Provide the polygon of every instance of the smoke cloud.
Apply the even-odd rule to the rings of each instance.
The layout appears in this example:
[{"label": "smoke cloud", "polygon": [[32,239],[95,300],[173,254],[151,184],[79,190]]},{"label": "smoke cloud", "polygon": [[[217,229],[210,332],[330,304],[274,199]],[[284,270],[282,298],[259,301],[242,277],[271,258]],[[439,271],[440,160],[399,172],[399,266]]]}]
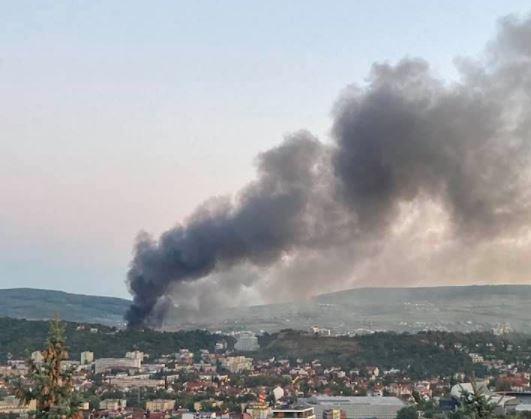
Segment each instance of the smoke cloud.
[{"label": "smoke cloud", "polygon": [[130,326],[160,326],[169,309],[176,306],[192,316],[202,315],[229,300],[237,303],[247,299],[262,301],[285,299],[356,285],[386,285],[503,281],[526,281],[531,270],[525,258],[531,251],[530,217],[531,193],[531,19],[522,20],[512,17],[501,20],[497,37],[489,43],[482,60],[457,59],[461,76],[458,82],[448,83],[433,76],[428,63],[420,59],[405,59],[396,64],[375,64],[365,85],[347,87],[333,108],[332,143],[323,143],[304,130],[287,137],[283,143],[257,157],[257,178],[234,197],[206,201],[185,221],[154,240],[143,232],[138,238],[127,281],[134,301],[126,317]]}]

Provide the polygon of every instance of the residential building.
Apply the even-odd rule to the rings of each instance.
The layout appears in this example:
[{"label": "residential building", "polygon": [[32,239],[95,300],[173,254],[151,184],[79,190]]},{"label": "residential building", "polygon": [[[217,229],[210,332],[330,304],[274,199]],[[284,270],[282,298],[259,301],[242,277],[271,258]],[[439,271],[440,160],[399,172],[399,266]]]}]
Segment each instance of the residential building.
[{"label": "residential building", "polygon": [[85,365],[90,364],[94,361],[94,353],[89,351],[85,351],[80,353],[80,361],[81,365]]},{"label": "residential building", "polygon": [[141,360],[137,358],[136,359],[124,358],[100,358],[95,360],[95,374],[101,373],[115,369],[117,370],[140,369],[141,365]]},{"label": "residential building", "polygon": [[251,332],[242,332],[239,336],[237,341],[234,347],[236,351],[247,352],[256,351],[259,347],[257,338],[255,334]]},{"label": "residential building", "polygon": [[299,418],[312,419],[316,419],[315,413],[313,407],[303,406],[294,406],[289,408],[273,409],[271,413],[271,418],[275,419],[282,418]]},{"label": "residential building", "polygon": [[45,360],[41,351],[35,351],[31,353],[31,360],[36,363],[41,363]]},{"label": "residential building", "polygon": [[125,399],[105,399],[100,402],[99,407],[100,410],[116,411],[125,409],[127,404]]},{"label": "residential building", "polygon": [[248,370],[252,370],[252,363],[253,359],[242,356],[236,356],[232,357],[227,357],[220,360],[222,367],[228,370],[232,373],[237,373]]},{"label": "residential building", "polygon": [[12,414],[20,415],[32,411],[36,409],[36,402],[37,401],[33,400],[29,403],[25,405],[21,405],[20,400],[13,396],[8,396],[1,400],[0,401],[0,415],[14,415]]},{"label": "residential building", "polygon": [[126,352],[125,358],[139,360],[142,362],[145,356],[143,352],[136,350],[134,351]]},{"label": "residential building", "polygon": [[146,410],[147,410],[151,412],[163,412],[172,411],[174,408],[175,404],[175,400],[163,399],[158,399],[154,400],[148,401],[146,403]]}]

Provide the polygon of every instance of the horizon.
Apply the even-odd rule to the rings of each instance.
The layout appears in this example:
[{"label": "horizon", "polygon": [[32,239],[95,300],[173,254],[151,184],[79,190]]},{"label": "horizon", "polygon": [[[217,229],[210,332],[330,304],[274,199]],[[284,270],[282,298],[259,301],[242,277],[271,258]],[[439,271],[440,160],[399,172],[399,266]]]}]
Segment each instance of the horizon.
[{"label": "horizon", "polygon": [[[531,287],[531,284],[521,283],[505,283],[483,284],[472,283],[470,284],[444,285],[410,286],[405,286],[401,287],[395,286],[366,287],[368,286],[348,288],[330,292],[326,292],[298,300],[281,301],[270,303],[252,304],[247,307],[267,305],[284,304],[296,301],[302,301],[315,298],[322,296],[351,291],[364,290],[377,290],[381,289],[388,290],[394,290],[411,289],[415,290],[422,289],[453,288],[491,287]],[[30,287],[11,287],[9,288],[0,288],[0,291],[21,290],[26,290],[45,291],[62,293],[70,295],[74,295],[90,297],[99,297],[124,300],[133,302],[131,298],[99,294],[92,294],[72,292],[57,289]],[[227,307],[231,309],[235,307]]]}]

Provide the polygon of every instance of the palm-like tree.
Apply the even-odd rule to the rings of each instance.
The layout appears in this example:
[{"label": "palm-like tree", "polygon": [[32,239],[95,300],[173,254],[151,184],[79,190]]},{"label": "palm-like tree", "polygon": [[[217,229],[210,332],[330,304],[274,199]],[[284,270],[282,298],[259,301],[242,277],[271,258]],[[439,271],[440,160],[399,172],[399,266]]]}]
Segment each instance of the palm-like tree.
[{"label": "palm-like tree", "polygon": [[492,417],[496,406],[496,402],[494,402],[492,396],[488,396],[483,393],[474,378],[471,380],[472,392],[462,389],[461,398],[461,410],[467,418],[478,419],[487,419]]},{"label": "palm-like tree", "polygon": [[56,317],[50,324],[50,329],[47,341],[47,347],[42,353],[43,358],[42,362],[28,361],[29,373],[27,380],[18,382],[15,389],[17,397],[24,403],[28,403],[32,400],[36,400],[36,416],[40,418],[72,418],[79,417],[79,400],[74,391],[72,380],[72,370],[63,367],[62,362],[69,358],[64,335],[64,328]]}]

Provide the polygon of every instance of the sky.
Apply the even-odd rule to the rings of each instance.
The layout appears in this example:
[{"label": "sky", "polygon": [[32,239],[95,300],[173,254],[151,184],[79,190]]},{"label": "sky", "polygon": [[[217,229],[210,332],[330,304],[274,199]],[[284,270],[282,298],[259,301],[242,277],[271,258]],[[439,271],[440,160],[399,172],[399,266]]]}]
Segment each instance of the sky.
[{"label": "sky", "polygon": [[404,57],[424,57],[442,79],[455,79],[454,58],[461,56],[477,56],[495,33],[498,18],[510,14],[527,14],[529,1],[270,1],[266,2],[232,1],[116,1],[0,1],[0,288],[35,287],[90,294],[129,297],[125,281],[137,232],[144,230],[156,235],[183,219],[206,198],[234,193],[255,176],[255,155],[281,142],[284,136],[304,127],[325,142],[330,137],[331,109],[339,93],[350,83],[362,84],[373,62],[395,63]]}]

